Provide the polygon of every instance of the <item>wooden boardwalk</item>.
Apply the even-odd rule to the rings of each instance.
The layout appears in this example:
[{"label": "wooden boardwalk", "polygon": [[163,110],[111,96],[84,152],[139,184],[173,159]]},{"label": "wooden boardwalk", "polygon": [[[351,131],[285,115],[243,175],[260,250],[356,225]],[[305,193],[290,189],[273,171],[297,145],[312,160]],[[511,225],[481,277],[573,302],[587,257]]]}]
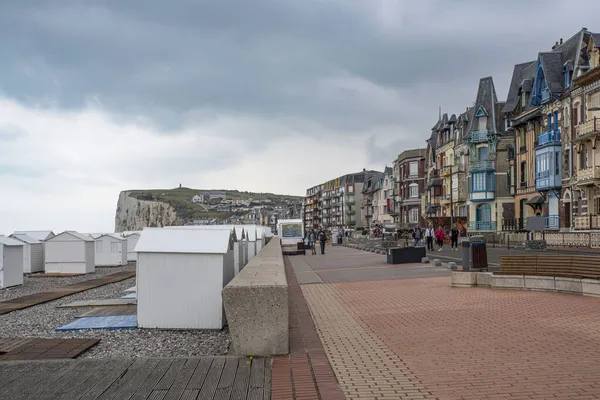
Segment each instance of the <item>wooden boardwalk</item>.
[{"label": "wooden boardwalk", "polygon": [[23,339],[19,338],[12,339],[4,338],[0,338],[0,361],[11,360],[39,360],[69,358],[75,358],[99,342],[99,339],[45,339],[27,338]]},{"label": "wooden boardwalk", "polygon": [[0,362],[0,399],[23,400],[29,399],[42,400],[77,399],[84,400],[107,400],[111,399],[130,400],[264,400],[270,400],[271,380],[270,359],[259,358],[252,360],[241,357],[204,357],[200,358],[176,359],[96,360],[85,359],[61,361]]},{"label": "wooden boardwalk", "polygon": [[109,284],[119,282],[131,278],[135,276],[135,271],[124,271],[98,278],[70,285],[62,286],[49,291],[32,294],[1,302],[0,303],[0,315],[15,311],[58,299],[67,296],[84,291]]}]

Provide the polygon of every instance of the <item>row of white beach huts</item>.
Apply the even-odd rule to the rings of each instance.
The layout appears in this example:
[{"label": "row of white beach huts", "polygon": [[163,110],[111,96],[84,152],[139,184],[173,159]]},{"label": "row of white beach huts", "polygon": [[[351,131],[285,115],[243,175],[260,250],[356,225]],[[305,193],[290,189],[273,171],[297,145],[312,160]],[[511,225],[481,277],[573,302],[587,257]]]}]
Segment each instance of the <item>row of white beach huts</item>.
[{"label": "row of white beach huts", "polygon": [[[136,245],[143,232],[137,231],[118,233],[95,233],[89,234],[72,231],[66,231],[56,235],[51,231],[18,231],[9,236],[0,236],[0,289],[23,284],[23,274],[41,272],[56,274],[82,274],[94,272],[96,267],[125,265],[130,261],[136,261],[138,256],[136,249]],[[236,232],[243,241],[242,246],[236,245],[244,251],[238,251],[235,262],[239,271],[240,261],[242,266],[259,251],[264,242],[264,238],[271,233],[269,228],[254,225],[242,226],[228,226],[220,225],[203,227],[206,230],[228,229]],[[201,228],[196,226],[170,227],[168,229],[180,229],[187,230]]]}]

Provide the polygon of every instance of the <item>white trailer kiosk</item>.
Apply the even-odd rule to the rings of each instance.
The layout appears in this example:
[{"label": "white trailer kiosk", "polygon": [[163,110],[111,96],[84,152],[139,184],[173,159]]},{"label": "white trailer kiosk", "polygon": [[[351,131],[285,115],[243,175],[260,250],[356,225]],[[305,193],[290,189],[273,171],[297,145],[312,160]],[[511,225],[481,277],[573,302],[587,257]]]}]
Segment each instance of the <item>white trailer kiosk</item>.
[{"label": "white trailer kiosk", "polygon": [[302,219],[286,219],[284,220],[279,220],[277,224],[277,229],[281,242],[282,252],[285,254],[297,254],[298,250],[298,243],[304,241],[304,225]]}]

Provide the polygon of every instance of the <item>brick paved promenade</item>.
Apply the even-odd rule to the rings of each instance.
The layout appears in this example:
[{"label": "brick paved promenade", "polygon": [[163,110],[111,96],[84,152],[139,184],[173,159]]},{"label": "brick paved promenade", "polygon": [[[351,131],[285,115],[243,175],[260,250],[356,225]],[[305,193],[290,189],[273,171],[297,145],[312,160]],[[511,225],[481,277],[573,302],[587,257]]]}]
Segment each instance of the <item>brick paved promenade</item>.
[{"label": "brick paved promenade", "polygon": [[[347,399],[541,399],[600,399],[600,299],[563,294],[519,291],[502,291],[480,288],[452,289],[446,272],[427,266],[417,265],[385,269],[385,256],[333,246],[326,255],[289,257],[293,263],[305,261],[326,283],[300,285],[316,326],[317,331],[341,389]],[[351,260],[360,260],[364,267]],[[274,390],[273,399],[278,399]]]}]

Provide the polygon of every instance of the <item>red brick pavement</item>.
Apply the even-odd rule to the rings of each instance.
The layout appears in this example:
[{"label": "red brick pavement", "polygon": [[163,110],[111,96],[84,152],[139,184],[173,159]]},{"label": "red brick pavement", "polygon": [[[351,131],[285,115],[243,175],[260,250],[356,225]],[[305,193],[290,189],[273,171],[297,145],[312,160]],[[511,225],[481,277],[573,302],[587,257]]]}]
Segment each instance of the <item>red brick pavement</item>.
[{"label": "red brick pavement", "polygon": [[[349,283],[308,286],[310,307],[326,308],[331,306],[323,300],[336,298],[359,322],[355,325],[369,328],[407,367],[434,398],[483,400],[488,399],[600,399],[600,299],[563,294],[522,291],[503,291],[480,288],[459,289],[450,287],[448,278],[418,279]],[[328,343],[341,342],[344,336],[328,325],[325,331],[318,327]],[[327,325],[333,323],[336,319],[327,319]],[[344,379],[335,369],[339,380]],[[336,346],[328,344],[328,349]]]},{"label": "red brick pavement", "polygon": [[344,398],[317,333],[307,305],[288,258],[284,258],[286,273],[290,290],[290,356],[274,357],[272,368],[272,400],[344,400]]}]

